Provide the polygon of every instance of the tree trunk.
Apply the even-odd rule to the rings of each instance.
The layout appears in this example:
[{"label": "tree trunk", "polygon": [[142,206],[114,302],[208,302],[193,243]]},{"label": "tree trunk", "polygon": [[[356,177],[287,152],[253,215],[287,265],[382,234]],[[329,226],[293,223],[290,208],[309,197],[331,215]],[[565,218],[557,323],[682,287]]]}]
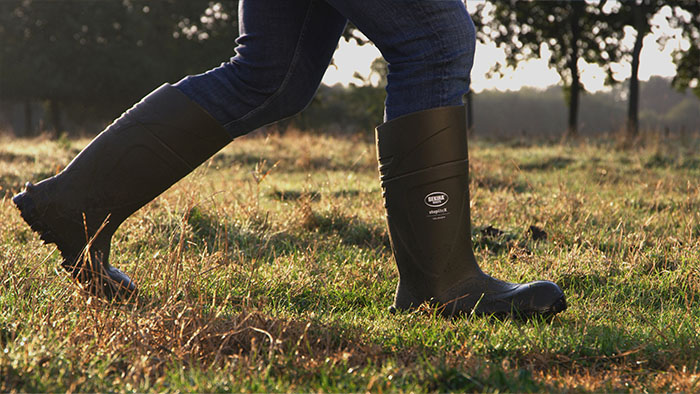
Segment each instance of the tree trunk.
[{"label": "tree trunk", "polygon": [[473,113],[473,96],[471,88],[466,94],[466,98],[467,124],[467,130],[468,136],[473,135],[473,126],[474,122]]},{"label": "tree trunk", "polygon": [[32,105],[31,100],[27,99],[24,102],[24,137],[28,137],[33,134],[32,125]]},{"label": "tree trunk", "polygon": [[60,105],[58,100],[54,99],[50,99],[49,106],[50,104],[50,112],[51,120],[53,131],[53,138],[58,138],[63,130],[62,119],[61,121]]},{"label": "tree trunk", "polygon": [[638,116],[639,100],[639,83],[638,74],[640,62],[640,56],[643,43],[643,39],[646,33],[646,18],[643,11],[643,5],[639,5],[635,2],[632,2],[632,14],[634,27],[637,33],[632,53],[631,74],[630,78],[627,123],[627,134],[632,137],[637,136],[639,132]]},{"label": "tree trunk", "polygon": [[572,11],[570,20],[571,40],[569,62],[569,68],[571,75],[571,85],[569,95],[569,112],[568,125],[566,137],[574,137],[578,136],[578,116],[580,88],[580,80],[577,62],[579,58],[580,21],[583,5],[579,2],[573,2],[572,6]]}]

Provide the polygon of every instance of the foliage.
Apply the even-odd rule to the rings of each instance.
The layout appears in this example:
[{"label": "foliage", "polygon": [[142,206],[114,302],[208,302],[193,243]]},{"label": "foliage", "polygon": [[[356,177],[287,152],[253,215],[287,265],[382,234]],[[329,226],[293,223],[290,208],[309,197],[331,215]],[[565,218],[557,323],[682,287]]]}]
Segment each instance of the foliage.
[{"label": "foliage", "polygon": [[[613,44],[618,42],[622,33],[615,30],[600,6],[582,1],[538,1],[513,0],[501,2],[494,2],[481,5],[475,16],[481,28],[478,32],[478,38],[483,42],[493,41],[506,52],[506,65],[513,68],[521,61],[542,56],[543,51],[552,51],[548,62],[560,75],[564,85],[569,114],[567,133],[576,135],[578,126],[578,111],[579,93],[582,88],[579,75],[579,59],[602,66],[610,72],[608,65],[619,57],[619,51]],[[497,73],[501,71],[500,64],[495,64],[493,71]]]},{"label": "foliage", "polygon": [[[474,126],[475,135],[481,138],[534,137],[558,138],[566,125],[566,107],[563,100],[564,94],[560,87],[553,86],[545,90],[525,89],[515,92],[484,91],[474,95],[474,111],[477,116]],[[320,132],[340,131],[345,133],[360,132],[372,134],[375,126],[381,123],[385,91],[380,87],[365,86],[333,87],[322,86],[312,104],[299,115],[277,125],[278,131],[293,128],[304,130],[316,130]],[[670,79],[655,77],[641,83],[640,124],[643,131],[668,131],[672,133],[700,131],[700,100],[691,94],[680,93],[670,87]],[[615,85],[610,91],[587,94],[581,98],[579,132],[581,136],[617,132],[624,127],[625,99],[627,92],[623,85]],[[503,116],[506,108],[509,116]]]},{"label": "foliage", "polygon": [[383,88],[366,85],[359,86],[353,84],[348,87],[338,85],[330,87],[326,86],[321,86],[309,107],[294,117],[279,124],[283,128],[293,127],[302,130],[315,130],[327,132],[331,130],[347,133],[362,131],[372,133],[375,127],[382,122],[384,109],[384,102],[386,94]]},{"label": "foliage", "polygon": [[679,50],[674,53],[674,59],[677,69],[677,73],[673,80],[673,86],[680,90],[684,90],[690,87],[696,96],[700,97],[700,3],[696,1],[690,1],[685,4],[683,8],[674,7],[674,12],[678,16],[673,20],[676,26],[682,28],[682,37],[689,42],[689,47],[685,50]]},{"label": "foliage", "polygon": [[[398,279],[387,241],[373,142],[365,136],[342,138],[291,133],[241,137],[194,173],[130,218],[115,236],[113,263],[132,274],[141,287],[138,298],[127,305],[106,305],[85,296],[58,266],[59,257],[54,248],[43,246],[23,222],[8,198],[26,180],[39,180],[65,165],[86,141],[2,140],[0,144],[1,178],[5,197],[0,204],[0,357],[0,391],[277,392],[572,392],[697,392],[700,360],[700,282],[697,261],[700,233],[698,139],[643,140],[639,146],[617,150],[614,140],[594,139],[587,145],[541,145],[477,142],[470,147],[472,206],[477,255],[485,271],[513,282],[550,278],[564,287],[571,307],[551,321],[501,321],[484,318],[445,320],[426,312],[391,315],[387,312]],[[528,230],[532,224],[546,231],[547,238],[534,240]],[[488,226],[499,228],[488,239],[478,238]]]},{"label": "foliage", "polygon": [[[581,58],[590,63],[595,63],[605,67],[608,62],[618,59],[621,55],[617,48],[607,46],[620,38],[611,28],[610,21],[603,17],[600,7],[582,2],[545,2],[521,0],[510,1],[481,5],[474,17],[480,27],[477,32],[477,37],[484,43],[492,41],[506,52],[506,66],[515,67],[521,61],[539,57],[543,49],[551,51],[550,64],[561,76],[566,86],[571,86],[573,82],[571,71],[572,59]],[[577,42],[573,40],[572,23],[579,30]],[[501,64],[495,64],[492,73],[502,73]]]},{"label": "foliage", "polygon": [[184,75],[208,69],[227,59],[233,52],[233,39],[237,34],[236,1],[217,2],[201,0],[184,2],[171,0],[155,1],[123,0],[109,0],[90,3],[88,8],[85,2],[72,0],[62,1],[9,0],[0,2],[0,82],[2,99],[54,100],[64,106],[72,105],[81,107],[83,113],[93,113],[106,107],[110,117],[115,117],[114,108],[123,109],[165,81],[175,82]]},{"label": "foliage", "polygon": [[[492,2],[481,5],[475,17],[480,26],[479,37],[482,41],[493,41],[506,51],[507,66],[514,67],[522,60],[542,56],[544,48],[551,51],[550,64],[561,76],[569,105],[568,133],[575,133],[578,127],[578,97],[580,88],[578,66],[579,60],[599,65],[608,72],[607,84],[611,85],[617,82],[613,76],[613,65],[623,61],[630,63],[632,71],[629,83],[627,129],[633,135],[638,132],[639,92],[638,71],[643,40],[652,30],[652,19],[660,10],[667,8],[672,10],[667,18],[672,27],[680,28],[689,45],[689,50],[676,52],[674,59],[679,70],[673,84],[678,88],[685,88],[697,83],[700,73],[698,50],[700,46],[700,7],[695,0],[660,1],[654,0],[614,1],[602,0],[593,2],[575,1],[558,2],[552,1],[510,0],[506,2]],[[629,50],[622,45],[626,27],[631,27],[636,33],[635,44]],[[496,64],[493,71],[498,72],[500,65]],[[662,43],[669,37],[660,37]]]},{"label": "foliage", "polygon": [[[670,26],[679,27],[686,31],[690,25],[682,21],[680,14],[691,12],[697,7],[697,2],[693,0],[676,0],[672,1],[650,0],[635,0],[626,2],[614,3],[608,0],[604,4],[609,3],[614,5],[607,12],[615,27],[615,30],[621,32],[625,26],[631,27],[636,33],[634,44],[630,50],[624,50],[620,49],[623,53],[622,59],[630,62],[631,74],[629,81],[628,108],[627,112],[626,129],[627,135],[634,137],[639,133],[639,106],[640,96],[638,75],[644,38],[653,31],[652,19],[665,9],[672,9],[670,16],[666,18]],[[663,43],[670,37],[660,36],[659,42]],[[691,41],[689,46],[697,47],[700,43]],[[621,46],[618,41],[617,47]]]}]

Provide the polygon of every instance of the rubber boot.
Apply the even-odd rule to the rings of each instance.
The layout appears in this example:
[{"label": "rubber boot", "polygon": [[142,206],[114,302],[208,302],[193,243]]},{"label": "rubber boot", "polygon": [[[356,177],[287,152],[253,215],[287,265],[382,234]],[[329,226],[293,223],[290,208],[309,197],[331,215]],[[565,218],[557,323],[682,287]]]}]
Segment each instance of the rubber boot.
[{"label": "rubber boot", "polygon": [[134,212],[160,194],[226,145],[231,139],[224,129],[207,113],[178,90],[166,84],[152,92],[110,125],[91,142],[62,172],[35,185],[28,183],[25,190],[13,197],[13,201],[20,211],[23,218],[45,243],[56,244],[63,258],[62,266],[91,294],[110,300],[125,300],[135,294],[136,286],[128,276],[108,263],[112,236],[120,224]]},{"label": "rubber boot", "polygon": [[438,307],[443,315],[450,316],[469,313],[485,315],[529,317],[533,315],[553,315],[566,309],[565,295],[557,285],[548,281],[537,281],[525,284],[513,284],[496,279],[482,272],[473,254],[470,219],[466,117],[464,106],[431,109],[411,114],[390,121],[376,128],[377,151],[391,244],[400,275],[392,311],[412,309],[426,302]]}]

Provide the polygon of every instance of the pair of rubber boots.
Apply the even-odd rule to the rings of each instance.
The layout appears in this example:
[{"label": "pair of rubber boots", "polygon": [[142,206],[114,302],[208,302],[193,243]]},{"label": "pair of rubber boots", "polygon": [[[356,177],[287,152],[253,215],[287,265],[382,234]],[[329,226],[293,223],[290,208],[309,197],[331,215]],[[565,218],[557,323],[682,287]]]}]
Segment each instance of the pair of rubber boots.
[{"label": "pair of rubber boots", "polygon": [[[60,173],[35,185],[27,183],[26,190],[12,198],[23,218],[45,242],[56,244],[63,257],[63,266],[89,294],[109,300],[127,300],[136,293],[136,286],[128,276],[109,264],[111,237],[122,222],[134,212],[160,194],[230,142],[230,136],[211,116],[175,88],[166,84],[147,96],[104,130]],[[438,307],[445,316],[466,313],[525,316],[554,314],[567,308],[563,292],[552,282],[540,281],[523,284],[512,284],[494,279],[480,270],[472,251],[469,209],[467,149],[464,107],[458,106],[426,110],[389,121],[377,128],[377,148],[392,246],[400,276],[393,309],[408,310],[427,302]]]}]

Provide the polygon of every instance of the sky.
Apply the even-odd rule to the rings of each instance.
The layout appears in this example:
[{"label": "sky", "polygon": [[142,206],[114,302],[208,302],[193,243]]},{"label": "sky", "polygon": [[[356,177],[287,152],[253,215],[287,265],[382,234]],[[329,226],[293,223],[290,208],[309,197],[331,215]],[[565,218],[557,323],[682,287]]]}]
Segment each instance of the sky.
[{"label": "sky", "polygon": [[[489,78],[485,75],[491,67],[498,62],[505,63],[505,54],[492,43],[484,44],[477,42],[474,65],[472,71],[472,89],[477,93],[484,90],[518,90],[523,87],[545,88],[559,83],[560,79],[556,71],[550,68],[547,63],[548,53],[546,49],[541,52],[542,59],[535,59],[520,63],[515,70],[508,70],[503,78]],[[677,49],[687,49],[688,43],[681,40],[679,31],[670,28],[664,17],[670,14],[671,10],[666,6],[652,21],[652,34],[645,37],[641,54],[639,75],[640,79],[646,81],[652,76],[671,77],[675,75],[675,67],[672,62],[671,53]],[[370,74],[370,63],[381,55],[377,48],[370,44],[359,46],[353,41],[347,42],[341,39],[339,46],[334,56],[334,66],[330,66],[323,79],[323,83],[330,85],[339,83],[345,85],[352,82],[361,83],[353,77],[356,72],[366,77]],[[593,92],[609,90],[604,85],[606,75],[599,66],[588,64],[581,60],[579,64],[582,83],[588,91]],[[622,63],[613,68],[617,79],[624,80],[630,76],[630,67],[628,63]],[[628,48],[632,47],[636,34],[632,28],[627,28],[623,42]],[[656,41],[662,34],[671,37],[662,48]],[[468,8],[473,11],[474,2],[468,2]]]}]

